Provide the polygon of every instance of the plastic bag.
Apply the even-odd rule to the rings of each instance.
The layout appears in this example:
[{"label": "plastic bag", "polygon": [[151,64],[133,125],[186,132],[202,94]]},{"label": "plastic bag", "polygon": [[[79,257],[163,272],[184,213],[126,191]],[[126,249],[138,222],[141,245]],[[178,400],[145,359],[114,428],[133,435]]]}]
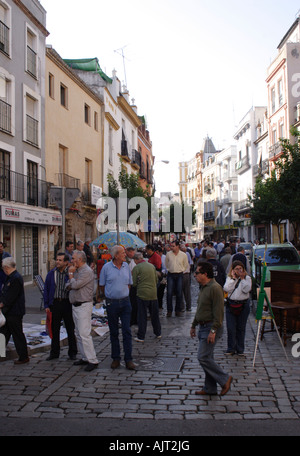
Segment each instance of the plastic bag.
[{"label": "plastic bag", "polygon": [[0,311],[0,328],[4,326],[6,322],[6,319],[1,310]]}]

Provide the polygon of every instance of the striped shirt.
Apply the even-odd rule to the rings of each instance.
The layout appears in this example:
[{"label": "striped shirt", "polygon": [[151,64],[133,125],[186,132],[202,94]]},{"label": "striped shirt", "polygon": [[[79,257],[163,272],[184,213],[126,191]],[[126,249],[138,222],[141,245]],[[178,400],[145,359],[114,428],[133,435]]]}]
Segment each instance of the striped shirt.
[{"label": "striped shirt", "polygon": [[68,292],[66,289],[66,281],[67,269],[65,269],[61,272],[57,269],[56,268],[55,275],[55,281],[56,285],[55,290],[54,299],[67,299],[68,297]]}]

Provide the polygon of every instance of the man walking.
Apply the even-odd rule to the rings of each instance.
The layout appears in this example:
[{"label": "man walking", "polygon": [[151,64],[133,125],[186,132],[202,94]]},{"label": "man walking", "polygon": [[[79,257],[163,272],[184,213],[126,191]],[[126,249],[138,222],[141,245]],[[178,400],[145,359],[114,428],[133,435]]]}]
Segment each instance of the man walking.
[{"label": "man walking", "polygon": [[191,267],[193,263],[190,255],[185,245],[181,243],[180,247],[180,250],[184,252],[187,255],[189,264],[187,269],[183,272],[183,279],[182,286],[183,294],[186,306],[184,310],[184,306],[182,310],[191,311]]},{"label": "man walking", "polygon": [[13,362],[16,364],[23,364],[29,362],[28,352],[26,338],[23,332],[22,320],[25,313],[25,298],[23,278],[16,269],[16,265],[15,260],[11,257],[7,257],[2,262],[2,268],[7,277],[3,287],[0,299],[0,307],[6,319],[6,323],[0,330],[1,333],[5,335],[6,345],[7,345],[11,336],[12,336],[19,359]]},{"label": "man walking", "polygon": [[129,293],[132,282],[132,275],[129,267],[126,261],[126,254],[124,248],[119,245],[115,245],[111,250],[112,260],[104,265],[100,274],[99,284],[101,292],[105,294],[107,307],[107,315],[110,332],[111,348],[111,356],[113,360],[111,364],[112,369],[119,367],[121,358],[120,353],[119,330],[119,319],[121,320],[123,340],[124,358],[127,369],[132,370],[136,368],[132,360],[132,337],[130,325],[131,313],[131,305],[129,297]]},{"label": "man walking", "polygon": [[182,289],[183,277],[183,272],[189,267],[187,255],[184,252],[180,251],[179,245],[179,241],[175,240],[170,245],[171,251],[167,253],[166,258],[165,266],[168,271],[167,280],[167,317],[172,317],[173,307],[172,301],[173,297],[173,290],[175,290],[176,299],[175,312],[175,316],[181,316],[182,301],[183,293]]},{"label": "man walking", "polygon": [[57,253],[56,267],[49,272],[46,277],[44,291],[44,306],[47,313],[51,313],[52,319],[52,336],[50,356],[46,360],[51,360],[59,357],[60,351],[60,332],[61,322],[63,319],[67,331],[69,348],[68,353],[70,359],[75,361],[77,352],[77,346],[74,331],[74,324],[72,314],[72,306],[69,300],[68,291],[66,287],[68,280],[68,269],[69,257],[64,253]]},{"label": "man walking", "polygon": [[224,300],[222,287],[215,281],[213,267],[209,262],[203,262],[198,265],[195,273],[195,277],[197,281],[202,287],[199,294],[196,314],[191,327],[190,334],[192,338],[196,337],[196,327],[199,326],[198,339],[199,337],[198,358],[199,362],[205,373],[205,382],[202,390],[196,391],[196,395],[217,395],[217,384],[221,385],[222,389],[220,395],[223,396],[229,391],[233,378],[223,371],[217,364],[214,359],[214,350],[217,340],[221,337],[224,314]]},{"label": "man walking", "polygon": [[154,334],[159,340],[161,337],[161,326],[159,318],[159,312],[157,296],[157,275],[155,267],[151,264],[143,259],[143,254],[138,252],[134,256],[134,260],[136,265],[132,272],[133,280],[133,285],[137,290],[137,296],[138,312],[137,316],[138,328],[138,332],[135,341],[140,342],[144,342],[147,326],[147,311],[149,311]]},{"label": "man walking", "polygon": [[72,257],[72,264],[68,270],[69,281],[67,284],[67,289],[69,289],[69,298],[72,305],[72,311],[75,328],[75,333],[77,340],[78,348],[82,357],[79,361],[75,361],[73,365],[86,365],[85,370],[89,372],[97,368],[98,363],[91,334],[91,318],[93,307],[94,283],[94,273],[86,263],[86,254],[82,251],[74,251]]}]

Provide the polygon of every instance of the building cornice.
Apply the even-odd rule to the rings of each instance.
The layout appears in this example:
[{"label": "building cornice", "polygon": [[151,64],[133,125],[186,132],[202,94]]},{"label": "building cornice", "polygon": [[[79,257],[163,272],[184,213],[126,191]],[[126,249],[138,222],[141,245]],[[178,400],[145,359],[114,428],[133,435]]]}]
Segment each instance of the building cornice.
[{"label": "building cornice", "polygon": [[13,0],[14,2],[24,13],[35,25],[43,34],[47,38],[50,34],[47,30],[38,20],[30,11],[22,2],[21,0]]},{"label": "building cornice", "polygon": [[274,76],[279,70],[286,62],[286,58],[283,58],[282,60],[275,68],[267,78],[266,81],[268,84],[271,81]]},{"label": "building cornice", "polygon": [[123,96],[120,96],[117,98],[120,109],[124,112],[135,126],[138,127],[142,124],[142,122],[138,116],[134,111],[127,101],[125,99]]},{"label": "building cornice", "polygon": [[109,112],[105,112],[105,117],[106,119],[114,129],[114,130],[118,131],[120,128],[119,124],[118,124]]}]

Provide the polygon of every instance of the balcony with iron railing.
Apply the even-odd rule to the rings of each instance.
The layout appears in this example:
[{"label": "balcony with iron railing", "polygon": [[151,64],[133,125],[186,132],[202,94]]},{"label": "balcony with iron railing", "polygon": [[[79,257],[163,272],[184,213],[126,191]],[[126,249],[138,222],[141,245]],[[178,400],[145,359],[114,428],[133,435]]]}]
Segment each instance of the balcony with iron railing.
[{"label": "balcony with iron railing", "polygon": [[131,164],[135,166],[139,170],[141,166],[141,154],[137,151],[133,149],[132,151]]},{"label": "balcony with iron railing", "polygon": [[214,220],[215,218],[215,213],[212,211],[208,212],[205,212],[204,215],[204,221]]},{"label": "balcony with iron railing", "polygon": [[71,188],[76,188],[80,189],[80,179],[70,176],[64,173],[56,173],[56,181],[58,182],[58,186],[62,187]]},{"label": "balcony with iron railing", "polygon": [[276,160],[280,156],[283,151],[282,147],[282,143],[280,141],[269,147],[269,160]]},{"label": "balcony with iron railing", "polygon": [[256,178],[259,176],[261,176],[269,173],[269,160],[267,159],[260,164],[257,164],[253,166],[253,177]]},{"label": "balcony with iron railing", "polygon": [[47,208],[49,201],[49,190],[52,184],[34,177],[25,175],[12,171],[8,168],[0,165],[0,199],[14,202]]},{"label": "balcony with iron railing", "polygon": [[247,154],[246,156],[242,158],[238,161],[235,164],[235,171],[237,174],[241,174],[250,169],[250,164],[249,157]]},{"label": "balcony with iron railing", "polygon": [[11,105],[2,100],[0,100],[0,130],[7,133],[11,133]]},{"label": "balcony with iron railing", "polygon": [[30,143],[35,146],[39,146],[39,124],[38,120],[34,119],[34,118],[27,114],[26,117],[26,141]]},{"label": "balcony with iron railing", "polygon": [[239,214],[244,212],[248,212],[250,209],[250,203],[248,199],[243,199],[245,200],[242,200],[236,204],[235,205],[235,209],[234,209],[236,214]]},{"label": "balcony with iron railing", "polygon": [[32,76],[35,78],[37,77],[37,55],[35,51],[28,46],[27,47],[27,72]]},{"label": "balcony with iron railing", "polygon": [[140,178],[143,179],[147,179],[146,165],[144,161],[142,160],[141,159],[140,174]]},{"label": "balcony with iron railing", "polygon": [[125,140],[121,140],[121,157],[125,159],[127,161],[131,161],[131,159],[129,155],[127,141]]},{"label": "balcony with iron railing", "polygon": [[0,23],[0,51],[4,52],[7,55],[9,55],[9,29],[1,20]]}]

